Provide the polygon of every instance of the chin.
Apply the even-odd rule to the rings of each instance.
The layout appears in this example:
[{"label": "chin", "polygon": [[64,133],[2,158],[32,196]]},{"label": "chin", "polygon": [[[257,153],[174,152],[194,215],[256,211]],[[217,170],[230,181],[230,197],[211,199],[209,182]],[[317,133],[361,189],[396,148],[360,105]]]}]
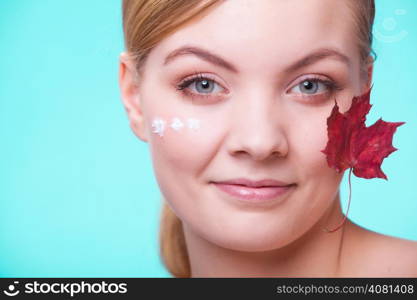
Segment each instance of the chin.
[{"label": "chin", "polygon": [[220,241],[217,245],[231,250],[242,252],[262,252],[271,251],[280,248],[284,247],[291,242],[287,240],[273,239],[269,238],[269,240],[253,239],[232,239]]},{"label": "chin", "polygon": [[203,236],[207,241],[220,247],[236,251],[247,252],[259,252],[270,251],[275,249],[284,247],[294,241],[295,239],[294,233],[292,233],[287,229],[283,232],[275,229],[269,230],[265,230],[265,228],[256,228],[259,230],[254,230],[253,225],[251,229],[243,230],[240,228],[233,228],[229,227],[227,231],[224,228],[214,232],[205,232]]}]

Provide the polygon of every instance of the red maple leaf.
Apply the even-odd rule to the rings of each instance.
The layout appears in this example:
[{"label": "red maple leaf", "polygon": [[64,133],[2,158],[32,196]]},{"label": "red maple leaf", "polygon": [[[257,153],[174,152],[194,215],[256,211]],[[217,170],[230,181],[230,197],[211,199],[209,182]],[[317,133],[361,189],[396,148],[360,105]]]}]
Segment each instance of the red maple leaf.
[{"label": "red maple leaf", "polygon": [[381,118],[372,125],[367,128],[365,124],[366,116],[372,106],[369,102],[371,89],[361,96],[353,97],[351,106],[348,111],[343,114],[339,112],[339,109],[336,101],[331,113],[327,120],[328,136],[328,142],[326,148],[320,151],[326,154],[329,167],[335,168],[339,173],[349,168],[353,168],[353,173],[358,177],[366,178],[368,179],[377,177],[387,179],[386,175],[382,172],[381,167],[383,159],[393,152],[397,150],[392,144],[392,139],[397,127],[402,125],[406,122],[385,122]]},{"label": "red maple leaf", "polygon": [[372,106],[370,103],[370,93],[372,88],[362,95],[353,98],[351,106],[348,111],[344,113],[340,113],[336,100],[330,116],[327,118],[328,141],[325,149],[320,151],[326,155],[328,166],[334,168],[340,173],[349,168],[349,201],[345,217],[339,226],[332,230],[324,229],[328,232],[333,232],[339,229],[344,223],[347,217],[351,198],[351,182],[350,180],[352,169],[355,176],[369,179],[377,177],[388,180],[381,168],[382,160],[397,149],[392,144],[393,135],[398,127],[406,122],[385,122],[381,118],[372,125],[367,128],[365,124],[367,114]]}]

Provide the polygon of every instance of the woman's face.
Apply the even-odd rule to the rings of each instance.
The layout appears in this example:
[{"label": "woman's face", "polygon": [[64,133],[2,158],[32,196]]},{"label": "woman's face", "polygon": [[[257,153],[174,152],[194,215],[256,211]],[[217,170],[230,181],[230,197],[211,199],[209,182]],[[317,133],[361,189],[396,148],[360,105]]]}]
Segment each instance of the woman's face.
[{"label": "woman's face", "polygon": [[[299,237],[315,224],[336,199],[342,175],[328,167],[325,156],[321,151],[327,144],[327,120],[336,99],[342,113],[349,108],[352,97],[363,92],[359,76],[360,64],[352,12],[345,1],[313,0],[247,1],[224,1],[201,20],[190,23],[159,43],[148,56],[137,94],[138,104],[143,120],[134,125],[143,140],[149,142],[155,173],[163,196],[188,229],[212,243],[231,249],[249,251],[265,251],[285,246]],[[283,194],[265,202],[246,202],[222,190],[219,183],[240,178],[251,180],[271,179],[294,185]],[[244,196],[274,193],[278,188],[256,190],[233,186],[236,192]],[[182,127],[171,128],[174,117]],[[165,121],[165,128],[158,127],[158,119]],[[195,119],[191,125],[188,119]]]}]

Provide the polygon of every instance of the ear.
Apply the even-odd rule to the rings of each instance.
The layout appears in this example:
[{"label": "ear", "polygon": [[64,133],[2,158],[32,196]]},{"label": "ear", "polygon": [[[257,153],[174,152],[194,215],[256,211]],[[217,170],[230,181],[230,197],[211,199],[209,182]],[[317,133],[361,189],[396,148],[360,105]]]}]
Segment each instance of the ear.
[{"label": "ear", "polygon": [[370,56],[367,63],[365,73],[366,71],[366,79],[364,83],[364,87],[362,89],[363,93],[366,92],[371,88],[372,84],[373,71],[374,61],[372,57]]},{"label": "ear", "polygon": [[138,81],[136,69],[134,61],[130,55],[125,52],[121,52],[119,59],[119,85],[121,94],[121,98],[126,111],[130,122],[130,126],[135,135],[140,139],[145,142],[149,141],[146,134],[146,124],[142,110],[143,106],[140,97]]}]

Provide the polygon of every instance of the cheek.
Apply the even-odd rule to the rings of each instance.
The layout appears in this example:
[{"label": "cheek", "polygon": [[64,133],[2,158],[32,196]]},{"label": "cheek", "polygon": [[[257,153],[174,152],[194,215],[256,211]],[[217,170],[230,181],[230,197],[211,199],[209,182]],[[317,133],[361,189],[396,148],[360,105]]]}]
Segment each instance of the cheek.
[{"label": "cheek", "polygon": [[294,126],[289,136],[291,137],[292,153],[296,160],[302,162],[294,165],[302,165],[303,167],[308,166],[309,169],[315,169],[318,167],[322,166],[325,161],[325,155],[321,152],[325,147],[328,139],[327,134],[326,114],[322,114],[318,116],[307,117],[296,121],[297,126]]},{"label": "cheek", "polygon": [[[215,130],[206,119],[189,115],[164,115],[156,117],[156,116],[149,120],[150,127],[149,140],[155,171],[160,179],[164,180],[167,174],[171,175],[173,181],[176,178],[181,179],[182,182],[187,181],[187,178],[194,178],[204,169],[216,152],[217,146],[219,143],[219,130]],[[156,120],[161,120],[165,122],[163,128],[157,126]]]},{"label": "cheek", "polygon": [[335,169],[329,167],[327,161],[326,156],[320,151],[326,148],[328,139],[327,132],[327,119],[328,115],[327,110],[313,115],[298,122],[297,133],[293,133],[293,164],[297,169],[300,181],[300,197],[305,200],[303,203],[303,211],[300,218],[316,218],[323,213],[324,209],[330,205],[337,194],[338,188],[343,175],[338,173]]},{"label": "cheek", "polygon": [[336,187],[342,176],[333,169],[328,166],[326,156],[320,151],[325,149],[328,141],[327,128],[327,118],[330,114],[331,108],[330,106],[320,111],[303,115],[304,117],[296,120],[297,126],[292,127],[290,135],[291,139],[291,157],[292,165],[296,168],[299,175],[300,182],[303,182],[311,188],[317,188],[318,185],[325,185],[332,189]]},{"label": "cheek", "polygon": [[[205,118],[197,115],[185,114],[176,116],[168,115],[163,115],[159,118],[166,121],[166,126],[162,136],[151,131],[149,141],[155,175],[162,194],[171,207],[180,218],[184,219],[195,214],[195,205],[198,205],[199,194],[201,190],[198,180],[205,180],[201,175],[216,153],[222,139],[223,129],[214,126]],[[190,128],[187,123],[188,117],[200,121],[199,128]],[[178,118],[184,126],[174,120],[174,118]],[[169,125],[174,124],[175,129]],[[175,126],[176,122],[179,127]]]}]

